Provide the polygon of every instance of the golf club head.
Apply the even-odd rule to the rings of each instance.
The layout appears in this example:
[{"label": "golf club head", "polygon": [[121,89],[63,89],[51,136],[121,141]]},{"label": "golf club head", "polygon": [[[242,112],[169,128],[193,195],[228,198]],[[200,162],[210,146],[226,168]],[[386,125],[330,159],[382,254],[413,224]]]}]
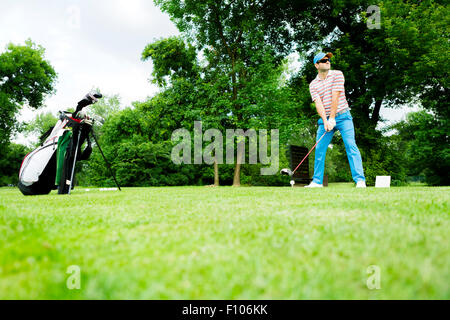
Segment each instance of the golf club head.
[{"label": "golf club head", "polygon": [[293,174],[291,170],[287,168],[283,168],[280,172],[280,174],[285,175],[292,176],[292,174]]},{"label": "golf club head", "polygon": [[97,115],[94,115],[90,117],[99,123],[104,124],[105,120],[103,117]]},{"label": "golf club head", "polygon": [[98,99],[102,97],[102,95],[100,92],[96,92],[92,91],[84,96],[84,98],[78,102],[77,107],[74,114],[76,116],[78,113],[80,111],[85,107],[92,104],[96,103],[98,100]]},{"label": "golf club head", "polygon": [[102,95],[94,92],[89,92],[91,93],[86,94],[85,99],[89,100],[90,104],[92,104],[96,103],[101,96]]}]

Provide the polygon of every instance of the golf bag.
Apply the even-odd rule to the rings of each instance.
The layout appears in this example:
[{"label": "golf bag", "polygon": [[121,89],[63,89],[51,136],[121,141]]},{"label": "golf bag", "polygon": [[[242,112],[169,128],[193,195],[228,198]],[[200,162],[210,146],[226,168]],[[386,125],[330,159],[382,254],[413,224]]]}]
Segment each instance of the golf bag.
[{"label": "golf bag", "polygon": [[[36,195],[47,194],[54,189],[58,189],[58,194],[63,194],[70,193],[70,189],[74,187],[75,167],[77,161],[88,159],[92,151],[90,136],[92,132],[92,121],[87,117],[82,117],[78,116],[82,108],[96,102],[101,96],[101,94],[88,94],[78,103],[76,111],[73,114],[65,111],[60,113],[60,118],[56,125],[44,134],[41,138],[41,144],[38,148],[27,154],[23,160],[19,173],[19,180],[18,187],[24,195]],[[88,142],[83,152],[81,149],[84,142]]]}]

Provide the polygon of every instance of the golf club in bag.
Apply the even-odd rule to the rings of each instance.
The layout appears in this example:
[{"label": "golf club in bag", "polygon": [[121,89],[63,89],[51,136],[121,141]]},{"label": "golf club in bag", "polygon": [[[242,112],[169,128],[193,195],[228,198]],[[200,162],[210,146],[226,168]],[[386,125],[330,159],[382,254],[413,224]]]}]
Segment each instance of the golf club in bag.
[{"label": "golf club in bag", "polygon": [[[77,161],[89,159],[92,149],[90,136],[93,137],[110,172],[119,190],[121,190],[107,160],[102,151],[93,131],[93,120],[84,115],[80,112],[83,108],[96,102],[103,96],[99,93],[89,93],[79,102],[74,113],[64,111],[60,111],[60,118],[54,127],[49,129],[41,138],[41,145],[36,149],[26,155],[22,163],[19,173],[19,180],[18,187],[24,195],[33,195],[48,194],[54,189],[58,189],[58,194],[69,194],[74,185],[75,173],[75,166]],[[82,152],[81,148],[84,142],[88,142],[86,147]]]},{"label": "golf club in bag", "polygon": [[[321,140],[324,137],[327,132],[326,130],[318,140],[314,146],[313,146],[302,160],[292,172],[289,168],[284,168],[279,172],[283,175],[287,175],[291,177],[293,176],[296,171],[301,165],[304,161],[314,149]],[[292,187],[294,186],[295,182],[292,178],[290,182],[290,183]]]}]

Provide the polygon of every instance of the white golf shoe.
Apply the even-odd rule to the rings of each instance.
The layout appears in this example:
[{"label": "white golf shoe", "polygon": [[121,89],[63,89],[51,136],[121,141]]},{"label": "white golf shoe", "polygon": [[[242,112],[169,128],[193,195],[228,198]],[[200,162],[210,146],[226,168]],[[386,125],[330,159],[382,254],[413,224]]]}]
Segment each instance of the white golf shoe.
[{"label": "white golf shoe", "polygon": [[305,186],[305,188],[322,188],[323,186],[323,184],[318,184],[312,181],[309,185]]},{"label": "white golf shoe", "polygon": [[366,184],[365,181],[361,180],[357,182],[356,187],[357,188],[366,188]]}]

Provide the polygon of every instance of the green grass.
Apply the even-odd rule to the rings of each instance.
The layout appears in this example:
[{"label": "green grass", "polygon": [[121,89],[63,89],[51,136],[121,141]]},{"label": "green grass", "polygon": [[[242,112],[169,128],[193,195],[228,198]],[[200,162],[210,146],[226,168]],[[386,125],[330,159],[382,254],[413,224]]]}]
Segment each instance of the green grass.
[{"label": "green grass", "polygon": [[[449,236],[450,225],[448,200],[450,188],[404,187],[385,189],[356,189],[347,184],[335,184],[323,189],[248,187],[235,188],[229,187],[211,188],[203,187],[126,188],[121,192],[76,188],[71,196],[56,195],[25,197],[15,188],[0,188],[0,299],[387,299],[450,299],[450,265]],[[66,285],[67,269],[71,264],[81,267],[81,289],[69,290]],[[381,290],[369,290],[366,284],[368,277],[367,269],[371,264],[380,267]]]}]

